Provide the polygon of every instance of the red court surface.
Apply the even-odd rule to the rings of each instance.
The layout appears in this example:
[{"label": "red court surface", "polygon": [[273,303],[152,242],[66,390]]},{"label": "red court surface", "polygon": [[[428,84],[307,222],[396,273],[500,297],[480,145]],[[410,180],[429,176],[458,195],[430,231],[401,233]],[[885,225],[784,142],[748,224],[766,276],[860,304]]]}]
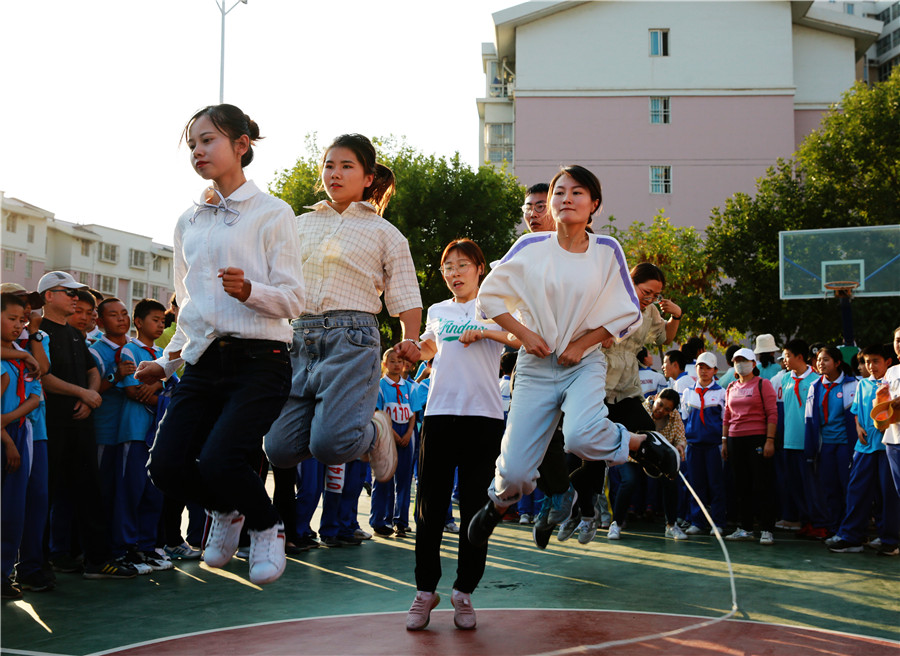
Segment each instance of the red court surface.
[{"label": "red court surface", "polygon": [[335,616],[267,623],[175,637],[101,653],[132,656],[199,655],[352,655],[503,656],[548,655],[556,652],[578,654],[614,654],[623,656],[657,654],[669,656],[680,654],[742,656],[746,655],[899,656],[900,643],[849,634],[747,621],[729,620],[668,637],[600,649],[587,646],[651,635],[697,624],[711,618],[645,613],[578,610],[487,609],[478,611],[478,628],[472,632],[454,629],[451,610],[434,610],[428,630],[408,633],[404,627],[405,613],[393,613]]}]

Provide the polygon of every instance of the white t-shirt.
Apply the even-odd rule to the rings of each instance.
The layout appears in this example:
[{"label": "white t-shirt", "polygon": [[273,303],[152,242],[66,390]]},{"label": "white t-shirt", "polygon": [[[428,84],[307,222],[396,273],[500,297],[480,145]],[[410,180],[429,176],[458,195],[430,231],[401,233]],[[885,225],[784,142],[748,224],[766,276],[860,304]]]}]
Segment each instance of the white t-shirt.
[{"label": "white t-shirt", "polygon": [[[900,365],[895,365],[889,368],[883,380],[889,386],[890,398],[895,399],[900,398]],[[885,432],[882,439],[882,444],[900,445],[900,422],[891,424]]]},{"label": "white t-shirt", "polygon": [[461,304],[450,299],[431,306],[427,311],[426,328],[420,339],[434,341],[437,347],[432,369],[430,389],[424,416],[435,415],[478,416],[500,419],[504,417],[498,378],[503,345],[493,340],[482,339],[466,347],[457,340],[466,329],[483,329],[491,331],[503,331],[496,323],[476,319],[476,300]]}]

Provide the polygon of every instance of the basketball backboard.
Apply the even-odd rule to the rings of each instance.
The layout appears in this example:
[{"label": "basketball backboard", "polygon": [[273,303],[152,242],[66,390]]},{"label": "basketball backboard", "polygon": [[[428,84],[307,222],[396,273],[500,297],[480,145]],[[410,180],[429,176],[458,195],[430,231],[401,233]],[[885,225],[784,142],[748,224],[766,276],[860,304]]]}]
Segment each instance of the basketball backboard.
[{"label": "basketball backboard", "polygon": [[822,298],[833,294],[824,287],[826,283],[837,281],[851,281],[859,284],[853,291],[853,297],[900,296],[900,225],[785,231],[779,232],[780,299],[787,300]]}]

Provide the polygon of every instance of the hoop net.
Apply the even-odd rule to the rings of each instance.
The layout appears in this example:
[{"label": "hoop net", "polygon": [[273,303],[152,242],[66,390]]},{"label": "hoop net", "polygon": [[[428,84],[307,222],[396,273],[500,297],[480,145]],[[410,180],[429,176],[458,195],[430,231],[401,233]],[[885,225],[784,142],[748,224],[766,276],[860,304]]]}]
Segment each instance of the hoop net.
[{"label": "hoop net", "polygon": [[835,281],[825,282],[823,285],[826,290],[834,292],[834,296],[838,298],[844,297],[851,298],[855,289],[859,286],[859,281],[841,281]]}]

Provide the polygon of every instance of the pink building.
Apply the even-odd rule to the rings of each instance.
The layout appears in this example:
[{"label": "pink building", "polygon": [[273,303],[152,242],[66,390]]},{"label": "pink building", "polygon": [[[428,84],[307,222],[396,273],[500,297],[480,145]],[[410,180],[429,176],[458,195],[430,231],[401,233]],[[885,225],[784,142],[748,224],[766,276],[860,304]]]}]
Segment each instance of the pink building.
[{"label": "pink building", "polygon": [[482,52],[486,78],[486,97],[477,100],[481,126],[480,149],[483,161],[509,166],[524,186],[550,179],[561,163],[581,163],[597,173],[604,187],[603,219],[614,214],[620,225],[649,220],[662,207],[677,225],[707,226],[712,207],[721,206],[735,192],[753,192],[755,182],[777,158],[790,156],[805,136],[818,125],[822,115],[856,79],[857,62],[881,34],[882,21],[830,10],[805,2],[609,2],[529,2],[495,13],[496,43],[483,44]]}]

